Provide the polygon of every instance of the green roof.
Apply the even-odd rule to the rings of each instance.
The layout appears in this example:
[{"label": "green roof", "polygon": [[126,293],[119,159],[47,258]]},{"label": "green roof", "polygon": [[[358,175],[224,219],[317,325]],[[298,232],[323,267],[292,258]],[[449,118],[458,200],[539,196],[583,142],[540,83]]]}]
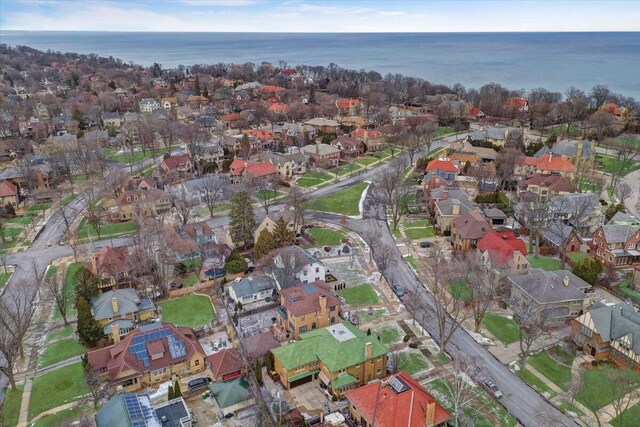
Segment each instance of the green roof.
[{"label": "green roof", "polygon": [[340,324],[353,334],[352,338],[339,340],[329,331],[339,325],[334,325],[324,328],[316,329],[301,335],[299,341],[276,348],[271,351],[287,371],[308,364],[321,361],[329,371],[334,372],[362,363],[367,360],[365,356],[365,345],[369,342],[372,346],[372,358],[377,358],[389,352],[388,347],[373,337],[367,335],[348,322],[344,322]]},{"label": "green roof", "polygon": [[335,380],[331,381],[331,385],[332,389],[339,389],[354,383],[358,381],[357,378],[351,375],[346,373],[343,373],[339,375],[338,376]]},{"label": "green roof", "polygon": [[249,389],[249,385],[243,376],[231,380],[218,382],[210,384],[210,390],[213,396],[220,407],[221,408],[226,408],[253,398],[251,392]]},{"label": "green roof", "polygon": [[319,373],[320,369],[314,369],[314,370],[303,372],[302,373],[291,376],[288,380],[290,383],[306,377],[312,375]]}]

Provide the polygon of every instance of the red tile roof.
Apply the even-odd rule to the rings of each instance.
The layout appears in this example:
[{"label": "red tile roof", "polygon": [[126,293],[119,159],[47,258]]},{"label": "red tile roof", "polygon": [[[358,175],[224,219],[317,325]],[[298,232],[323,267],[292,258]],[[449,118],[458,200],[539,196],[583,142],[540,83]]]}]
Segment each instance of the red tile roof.
[{"label": "red tile roof", "polygon": [[232,176],[240,176],[246,171],[249,176],[253,178],[256,178],[274,174],[277,174],[277,171],[273,165],[273,164],[267,161],[259,162],[247,162],[241,159],[235,159],[230,166],[230,171]]},{"label": "red tile roof", "polygon": [[130,268],[127,261],[129,254],[127,246],[112,247],[106,246],[99,250],[92,256],[92,260],[84,265],[85,267],[94,274],[98,276],[104,275],[115,278],[124,273],[128,272]]},{"label": "red tile roof", "polygon": [[182,155],[178,156],[171,156],[164,160],[162,164],[165,164],[167,168],[172,169],[174,169],[178,167],[182,167],[186,165],[191,162],[191,157],[188,155]]},{"label": "red tile roof", "polygon": [[477,248],[482,252],[489,251],[490,258],[500,267],[502,267],[510,262],[513,257],[514,252],[517,251],[526,256],[527,252],[525,242],[521,239],[515,236],[512,231],[503,231],[499,233],[492,231],[484,236],[477,244]]},{"label": "red tile roof", "polygon": [[264,85],[266,86],[262,86],[260,90],[261,90],[262,93],[276,93],[285,91],[285,88],[277,86],[269,85]]},{"label": "red tile roof", "polygon": [[5,181],[1,183],[0,184],[0,197],[9,197],[16,196],[17,194],[17,186],[9,181]]},{"label": "red tile roof", "polygon": [[289,108],[288,104],[284,103],[274,103],[269,107],[269,111],[271,112],[284,113],[288,112]]},{"label": "red tile roof", "polygon": [[525,107],[528,103],[528,101],[524,98],[512,98],[508,99],[507,104],[510,107],[514,107],[521,108]]},{"label": "red tile roof", "polygon": [[481,112],[481,110],[480,109],[476,107],[472,107],[469,112],[469,114],[473,117],[474,117],[478,116]]},{"label": "red tile roof", "polygon": [[561,172],[576,172],[576,168],[572,162],[568,158],[564,156],[555,156],[550,153],[546,153],[541,157],[536,165],[536,167],[541,170],[545,170]]},{"label": "red tile roof", "polygon": [[381,132],[377,130],[369,130],[362,128],[356,128],[351,134],[352,137],[362,139],[377,139],[382,137],[383,136]]},{"label": "red tile roof", "polygon": [[[296,316],[307,315],[305,314],[320,312],[320,296],[325,296],[327,300],[326,304],[327,314],[330,306],[340,307],[340,300],[333,294],[333,287],[321,281],[311,284],[299,285],[282,289],[280,293],[281,297],[281,305],[285,307],[289,312]],[[312,287],[316,292],[311,292],[305,291]]]},{"label": "red tile roof", "polygon": [[234,348],[230,349],[224,349],[211,355],[206,358],[215,377],[221,377],[241,371],[245,365],[245,363],[238,349]]},{"label": "red tile roof", "polygon": [[545,175],[536,173],[519,182],[519,185],[524,188],[530,185],[535,185],[545,187],[554,192],[577,192],[577,186],[566,177],[561,175]]},{"label": "red tile roof", "polygon": [[271,139],[273,136],[272,132],[268,130],[261,130],[253,129],[248,132],[248,134],[254,136],[259,139],[259,140],[264,141]]},{"label": "red tile roof", "polygon": [[336,108],[344,110],[349,109],[352,105],[356,106],[360,104],[360,100],[355,98],[350,98],[352,99],[338,99],[336,102]]},{"label": "red tile roof", "polygon": [[[394,377],[399,378],[409,389],[397,394],[392,387],[383,381],[372,382],[355,390],[350,390],[345,393],[347,398],[367,420],[369,424],[379,427],[423,427],[427,425],[437,425],[451,418],[450,414],[437,402],[435,398],[422,387],[418,382],[405,372],[400,372],[387,378]],[[427,409],[431,405],[435,405],[433,420],[427,420]]]},{"label": "red tile roof", "polygon": [[444,172],[459,173],[459,169],[451,160],[439,159],[434,159],[427,165],[426,170],[428,172],[440,171]]}]

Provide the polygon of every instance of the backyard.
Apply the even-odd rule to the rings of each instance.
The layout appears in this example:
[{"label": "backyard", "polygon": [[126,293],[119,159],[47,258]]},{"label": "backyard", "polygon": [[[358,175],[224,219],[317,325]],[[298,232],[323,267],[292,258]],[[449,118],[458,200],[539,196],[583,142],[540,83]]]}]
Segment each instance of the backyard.
[{"label": "backyard", "polygon": [[[606,173],[610,173],[614,172],[619,173],[622,171],[626,174],[627,173],[640,169],[640,162],[636,161],[632,161],[630,164],[621,159],[619,159],[615,156],[599,154],[596,154],[596,162],[600,163],[599,170]],[[625,170],[625,162],[628,167]]]},{"label": "backyard", "polygon": [[29,405],[29,418],[32,418],[42,412],[71,402],[82,396],[88,394],[89,390],[85,381],[84,374],[84,370],[81,361],[73,364],[65,366],[43,375],[37,376],[34,380]]},{"label": "backyard", "polygon": [[345,299],[346,303],[353,306],[357,306],[376,305],[380,303],[380,299],[370,283],[366,283],[361,285],[338,291],[337,294]]},{"label": "backyard", "polygon": [[490,313],[486,313],[482,321],[482,325],[492,334],[504,344],[510,344],[519,340],[519,327],[517,323],[511,319],[507,317]]},{"label": "backyard", "polygon": [[159,304],[162,311],[162,320],[165,322],[173,323],[179,326],[183,326],[195,328],[207,325],[214,319],[215,313],[209,296],[192,294],[188,296],[172,299],[165,301]]},{"label": "backyard", "polygon": [[532,253],[526,257],[531,263],[531,268],[536,268],[541,269],[547,271],[554,271],[560,269],[561,264],[559,260],[545,256],[540,255],[536,258]]},{"label": "backyard", "polygon": [[332,212],[347,215],[360,215],[360,201],[362,194],[369,185],[363,181],[349,188],[341,190],[333,194],[326,196],[304,203],[304,209],[313,210],[328,212]]}]

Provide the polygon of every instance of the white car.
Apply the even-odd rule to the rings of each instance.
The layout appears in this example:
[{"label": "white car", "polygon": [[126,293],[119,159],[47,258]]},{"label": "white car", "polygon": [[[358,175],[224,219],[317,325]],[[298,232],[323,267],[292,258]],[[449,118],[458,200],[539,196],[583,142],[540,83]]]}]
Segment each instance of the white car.
[{"label": "white car", "polygon": [[484,386],[498,399],[500,399],[503,395],[503,394],[499,387],[490,379],[485,379],[483,383]]}]

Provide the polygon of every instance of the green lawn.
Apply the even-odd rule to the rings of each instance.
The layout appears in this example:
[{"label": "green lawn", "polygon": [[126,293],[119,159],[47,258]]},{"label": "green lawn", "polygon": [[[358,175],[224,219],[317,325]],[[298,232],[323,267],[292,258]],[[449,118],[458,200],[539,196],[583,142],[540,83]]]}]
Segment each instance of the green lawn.
[{"label": "green lawn", "polygon": [[576,414],[574,415],[580,416],[584,415],[582,411],[581,411],[567,399],[562,399],[557,402],[557,407],[565,413],[569,415]]},{"label": "green lawn", "polygon": [[35,204],[25,207],[24,210],[28,212],[40,212],[50,208],[52,204],[48,203],[41,203],[39,204]]},{"label": "green lawn", "polygon": [[336,174],[339,176],[345,176],[357,173],[359,170],[364,169],[364,167],[354,162],[355,163],[351,163],[345,164],[336,168],[330,169],[330,172],[335,175]]},{"label": "green lawn", "polygon": [[259,201],[263,201],[269,202],[275,200],[280,197],[283,196],[283,193],[277,191],[272,189],[268,189],[270,190],[260,190],[256,195],[255,199]]},{"label": "green lawn", "polygon": [[455,281],[450,284],[451,295],[456,299],[464,301],[469,301],[472,297],[472,292],[468,285],[461,281]]},{"label": "green lawn", "polygon": [[188,296],[172,299],[165,301],[159,304],[162,310],[162,321],[173,323],[180,326],[184,326],[194,328],[209,324],[215,318],[215,312],[213,308],[209,297],[192,294]]},{"label": "green lawn", "polygon": [[405,228],[422,228],[427,227],[431,225],[429,221],[427,220],[407,220],[403,222],[404,229]]},{"label": "green lawn", "polygon": [[331,229],[323,228],[308,228],[307,233],[315,240],[317,245],[322,246],[336,246],[341,244],[342,240],[345,236],[341,233]]},{"label": "green lawn", "polygon": [[48,338],[47,336],[48,341],[52,341],[58,339],[66,338],[71,336],[74,334],[75,330],[73,325],[68,325],[61,328],[59,328],[49,333]]},{"label": "green lawn", "polygon": [[0,273],[0,290],[4,287],[10,278],[12,274],[12,272],[6,273],[5,274],[3,269],[2,271],[4,272]]},{"label": "green lawn", "polygon": [[401,356],[399,366],[399,370],[405,371],[411,375],[424,371],[430,367],[430,363],[422,353],[418,350],[411,349],[405,352],[401,353]]},{"label": "green lawn", "polygon": [[79,408],[76,407],[45,416],[41,418],[32,425],[32,427],[56,427],[71,426],[78,421],[80,414],[91,414],[93,411],[93,407],[90,403]]},{"label": "green lawn", "polygon": [[86,349],[74,338],[68,338],[53,343],[47,346],[38,361],[38,367],[42,368],[81,354],[85,353]]},{"label": "green lawn", "polygon": [[198,281],[198,276],[195,272],[190,274],[187,277],[183,279],[183,286],[188,287],[195,285]]},{"label": "green lawn", "polygon": [[327,173],[310,171],[296,181],[296,184],[306,188],[322,184],[325,182],[331,181],[334,177]]},{"label": "green lawn", "polygon": [[155,153],[148,151],[145,154],[141,151],[137,151],[132,154],[130,151],[123,153],[115,155],[109,156],[110,160],[122,163],[128,164],[132,164],[162,154],[161,151],[156,150]]},{"label": "green lawn", "polygon": [[451,133],[454,133],[454,129],[448,126],[440,126],[435,133],[433,137],[436,138],[438,138]]},{"label": "green lawn", "polygon": [[13,240],[17,238],[23,231],[23,229],[18,227],[7,227],[3,229],[4,238]]},{"label": "green lawn", "polygon": [[590,260],[594,259],[591,256],[584,252],[571,252],[567,253],[567,258],[571,259],[574,263],[577,263],[582,262],[586,260]]},{"label": "green lawn", "polygon": [[345,299],[347,304],[354,306],[375,305],[379,304],[380,300],[372,285],[367,283],[361,285],[338,291],[337,294]]},{"label": "green lawn", "polygon": [[403,238],[399,228],[395,228],[391,227],[390,229],[392,234],[394,238],[400,240]]},{"label": "green lawn", "polygon": [[407,237],[413,240],[423,239],[433,237],[435,236],[435,232],[432,226],[427,228],[404,228],[404,232]]},{"label": "green lawn", "polygon": [[[599,162],[600,164],[599,170],[606,173],[618,172],[623,169],[623,161],[614,156],[600,154],[596,154],[596,162]],[[628,169],[623,172],[628,173],[640,169],[640,161],[633,161]]]},{"label": "green lawn", "polygon": [[187,271],[189,271],[194,272],[199,271],[202,261],[200,257],[196,257],[196,258],[185,260],[180,263],[186,267]]},{"label": "green lawn", "polygon": [[[577,400],[587,407],[593,410],[597,410],[609,404],[619,397],[613,390],[610,381],[606,375],[606,370],[615,368],[605,368],[591,369],[585,373],[583,388],[577,393]],[[636,382],[640,383],[640,374],[627,370],[620,370],[633,378]]]},{"label": "green lawn", "polygon": [[77,195],[78,194],[73,193],[69,193],[71,194],[68,194],[61,199],[60,204],[63,206],[65,206],[71,202]]},{"label": "green lawn", "polygon": [[624,280],[619,284],[619,289],[628,296],[633,299],[640,301],[640,292],[630,288],[633,279],[629,278]]},{"label": "green lawn", "polygon": [[[65,293],[67,297],[67,318],[75,316],[76,312],[75,305],[75,290],[77,285],[75,279],[77,273],[83,265],[82,263],[71,263],[67,268],[65,275],[65,280],[64,287]],[[56,305],[53,314],[53,319],[56,320],[61,319],[61,315]]]},{"label": "green lawn", "polygon": [[77,175],[73,176],[72,180],[74,184],[78,184],[86,182],[87,178],[86,175],[82,174]]},{"label": "green lawn", "polygon": [[371,165],[380,161],[380,159],[375,157],[369,156],[365,156],[357,159],[356,162],[362,165],[366,166]]},{"label": "green lawn", "polygon": [[526,369],[518,372],[518,376],[524,381],[540,393],[545,395],[547,398],[551,398],[557,394],[550,388],[541,380],[528,370]]},{"label": "green lawn", "polygon": [[391,344],[400,342],[402,339],[402,333],[400,329],[394,324],[389,324],[381,327],[377,328],[372,331],[372,335],[380,337],[380,341],[385,344]]},{"label": "green lawn", "polygon": [[529,357],[528,363],[559,387],[566,391],[567,389],[567,383],[572,379],[571,370],[571,365],[567,366],[555,360],[545,352],[544,352],[537,355]]},{"label": "green lawn", "polygon": [[[210,213],[206,205],[202,205],[196,209],[197,214],[201,216],[209,217]],[[229,210],[230,206],[229,204],[225,203],[219,203],[221,204],[217,204],[214,208],[214,213],[217,212],[221,212]]]},{"label": "green lawn", "polygon": [[11,387],[7,387],[4,403],[3,401],[2,411],[0,411],[0,425],[9,427],[10,426],[16,426],[18,423],[20,408],[24,385],[16,385],[16,389],[12,391]]},{"label": "green lawn", "polygon": [[337,213],[347,215],[360,215],[359,205],[360,199],[368,185],[367,183],[361,182],[349,188],[344,189],[330,195],[326,196],[307,202],[303,205],[305,209]]},{"label": "green lawn", "polygon": [[510,344],[519,340],[519,327],[516,322],[509,318],[491,313],[486,313],[482,321],[483,326],[504,344]]},{"label": "green lawn", "polygon": [[361,324],[367,323],[380,318],[386,315],[387,311],[384,309],[377,309],[373,310],[373,314],[369,314],[368,309],[358,310],[357,313],[360,325]]},{"label": "green lawn", "polygon": [[[112,236],[117,235],[129,234],[135,232],[139,227],[137,221],[129,221],[103,224],[100,229],[100,239],[106,239]],[[90,237],[97,238],[97,234],[93,226],[88,223],[84,219],[77,231],[78,238],[82,239],[86,239]]]},{"label": "green lawn", "polygon": [[570,126],[569,128],[569,132],[567,134],[567,125],[565,124],[563,125],[557,125],[552,127],[548,129],[550,133],[551,132],[555,132],[557,136],[558,135],[560,134],[567,135],[571,137],[576,137],[580,136],[581,132],[578,128],[574,126]]},{"label": "green lawn", "polygon": [[541,269],[547,271],[554,271],[560,269],[561,264],[559,260],[544,256],[541,255],[536,258],[533,254],[526,256],[531,263],[531,268],[536,268]]},{"label": "green lawn", "polygon": [[81,361],[73,364],[60,368],[46,374],[36,377],[33,383],[29,406],[29,418],[32,418],[42,412],[71,402],[89,393],[84,377],[84,371]]},{"label": "green lawn", "polygon": [[4,221],[8,224],[27,225],[31,225],[32,221],[33,223],[34,216],[25,215],[24,216],[20,216]]},{"label": "green lawn", "polygon": [[640,403],[631,407],[623,412],[619,416],[609,422],[613,427],[637,427],[640,419]]},{"label": "green lawn", "polygon": [[418,265],[417,261],[413,255],[408,255],[403,257],[405,261],[409,263],[412,268],[416,271],[418,271]]}]

